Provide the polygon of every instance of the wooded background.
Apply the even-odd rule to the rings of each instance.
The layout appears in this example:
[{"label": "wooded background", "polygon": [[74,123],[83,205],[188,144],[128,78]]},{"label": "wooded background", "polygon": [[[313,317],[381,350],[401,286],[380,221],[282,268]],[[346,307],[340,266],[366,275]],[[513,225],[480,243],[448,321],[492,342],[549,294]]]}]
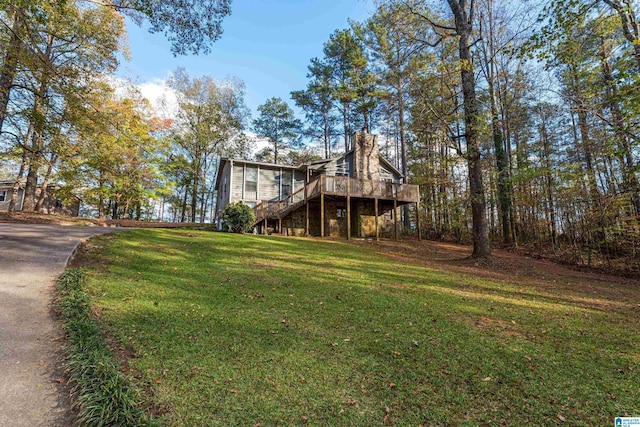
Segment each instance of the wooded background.
[{"label": "wooded background", "polygon": [[[493,0],[382,1],[370,18],[329,34],[321,57],[310,59],[307,87],[293,92],[291,101],[305,117],[299,121],[285,100],[267,99],[253,122],[244,103],[244,84],[238,79],[219,81],[207,76],[191,77],[185,69],[176,70],[168,82],[178,99],[170,118],[162,118],[134,88],[112,77],[118,66],[117,54],[126,51],[124,15],[150,23],[153,31],[167,32],[175,53],[206,52],[219,36],[222,19],[230,13],[228,0],[151,2],[22,1],[0,1],[0,155],[3,160],[2,177],[26,183],[25,210],[40,210],[43,198],[37,187],[60,182],[59,197],[81,197],[87,214],[104,217],[201,222],[212,221],[215,177],[220,156],[250,158],[256,134],[269,140],[269,145],[254,156],[257,160],[293,163],[342,154],[348,147],[348,137],[356,130],[381,134],[381,151],[402,171],[405,181],[420,185],[424,237],[474,243],[474,257],[490,257],[491,245],[526,248],[530,253],[556,257],[568,262],[637,272],[640,256],[640,90],[640,34],[636,0],[571,0],[498,2]],[[170,20],[197,3],[211,13]],[[413,221],[407,216],[406,229],[411,233]]]}]

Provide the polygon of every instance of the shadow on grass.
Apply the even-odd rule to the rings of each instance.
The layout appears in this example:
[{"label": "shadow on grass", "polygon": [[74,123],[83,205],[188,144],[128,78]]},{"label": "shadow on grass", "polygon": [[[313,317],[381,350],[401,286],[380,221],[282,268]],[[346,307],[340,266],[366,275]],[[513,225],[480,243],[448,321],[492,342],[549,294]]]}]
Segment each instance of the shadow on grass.
[{"label": "shadow on grass", "polygon": [[303,424],[358,425],[385,424],[473,425],[516,422],[522,425],[556,425],[559,414],[576,425],[606,425],[614,415],[638,412],[640,370],[632,369],[640,353],[632,333],[639,326],[638,317],[597,311],[572,298],[555,298],[515,283],[444,274],[422,266],[389,259],[348,243],[301,239],[198,233],[189,238],[164,231],[143,231],[113,241],[108,250],[114,262],[96,275],[92,287],[99,296],[97,303],[118,340],[134,347],[137,357],[130,362],[143,382],[153,388],[155,403],[172,408],[171,418],[178,425],[252,425]]}]

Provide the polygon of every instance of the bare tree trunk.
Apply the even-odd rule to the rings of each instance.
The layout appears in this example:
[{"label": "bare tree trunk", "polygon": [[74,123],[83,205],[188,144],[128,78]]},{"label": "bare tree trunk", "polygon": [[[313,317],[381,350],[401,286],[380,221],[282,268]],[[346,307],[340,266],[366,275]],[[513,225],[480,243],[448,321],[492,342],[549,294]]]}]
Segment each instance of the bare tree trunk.
[{"label": "bare tree trunk", "polygon": [[622,2],[618,0],[605,0],[603,1],[615,10],[620,18],[621,22],[621,26],[625,37],[633,47],[634,51],[634,56],[640,68],[640,28],[632,6],[632,0],[622,0]]},{"label": "bare tree trunk", "polygon": [[[36,198],[38,174],[41,158],[42,160],[42,138],[40,132],[43,125],[33,124],[33,131],[31,134],[31,142],[27,158],[28,170],[24,193],[23,211],[28,212],[32,212],[36,210]],[[34,108],[34,112],[40,109],[38,98],[36,98],[36,104]]]},{"label": "bare tree trunk", "polygon": [[129,197],[127,197],[123,211],[123,216],[122,214],[123,219],[127,219],[127,216],[129,212],[129,206],[131,198]]},{"label": "bare tree trunk", "polygon": [[[212,180],[209,187],[203,195],[201,205],[200,223],[204,224],[206,220],[207,213],[209,209],[213,207],[214,202],[215,182]],[[211,212],[211,219],[213,222],[213,212]]]},{"label": "bare tree trunk", "polygon": [[99,171],[99,176],[98,180],[99,184],[98,191],[99,191],[98,196],[98,218],[101,219],[104,217],[104,186],[105,182],[103,174],[103,171]]},{"label": "bare tree trunk", "polygon": [[495,232],[496,226],[496,212],[499,208],[497,209],[495,196],[496,192],[496,188],[493,171],[489,171],[488,176],[488,204],[489,208],[488,210],[489,230]]},{"label": "bare tree trunk", "polygon": [[25,185],[24,196],[23,211],[28,212],[34,212],[36,209],[36,202],[38,173],[42,156],[41,149],[42,144],[40,135],[36,132],[35,132],[32,138],[32,151],[29,157],[29,166]]},{"label": "bare tree trunk", "polygon": [[593,156],[591,142],[589,135],[589,125],[587,119],[587,114],[583,99],[579,99],[577,108],[578,122],[578,128],[580,132],[582,147],[586,168],[590,194],[593,206],[599,206],[600,202],[600,192],[598,188],[595,170],[593,162]]},{"label": "bare tree trunk", "polygon": [[540,115],[541,123],[541,134],[543,145],[543,158],[545,166],[545,182],[549,220],[549,224],[552,247],[555,251],[557,244],[556,217],[553,186],[554,188],[554,183],[552,174],[551,155],[551,143],[548,132],[547,125],[547,113],[543,108]]},{"label": "bare tree trunk", "polygon": [[[46,107],[45,99],[47,95],[49,79],[49,70],[45,64],[40,76],[38,91],[34,95],[33,118],[32,116],[33,130],[31,152],[29,159],[29,169],[25,189],[25,202],[22,210],[29,212],[36,210],[36,193],[38,176],[38,172],[43,154],[43,137],[45,129],[45,115],[44,111]],[[46,51],[43,58],[47,62],[51,56],[54,40],[53,34],[48,36]]]},{"label": "bare tree trunk", "polygon": [[23,47],[21,39],[23,35],[25,26],[25,20],[24,11],[20,8],[10,6],[13,12],[13,23],[10,33],[10,38],[6,46],[4,54],[4,59],[0,73],[0,131],[1,133],[4,121],[6,116],[11,89],[16,75],[19,56]]},{"label": "bare tree trunk", "polygon": [[[406,143],[404,114],[405,114],[404,96],[401,78],[398,82],[397,92],[398,114],[398,130],[400,142],[400,149],[403,183],[408,183],[408,173],[407,156]],[[410,229],[411,223],[408,204],[404,209],[404,215],[403,224],[406,229]]]},{"label": "bare tree trunk", "polygon": [[509,170],[504,145],[504,140],[499,118],[498,111],[497,102],[493,83],[489,83],[489,87],[491,102],[492,128],[497,170],[498,175],[497,178],[498,202],[500,208],[502,232],[504,243],[509,244],[512,242],[510,231],[511,197],[511,184],[509,178]]},{"label": "bare tree trunk", "polygon": [[510,244],[512,240],[510,234],[511,194],[508,163],[505,151],[504,136],[500,121],[496,88],[497,83],[495,58],[497,53],[495,48],[494,13],[493,0],[487,0],[486,3],[487,14],[485,27],[488,27],[488,34],[482,34],[483,39],[482,50],[484,61],[484,65],[483,69],[488,86],[488,93],[490,100],[492,130],[496,162],[497,176],[497,194],[499,211],[500,215],[503,240],[505,244]]},{"label": "bare tree trunk", "polygon": [[279,139],[278,135],[277,118],[276,121],[276,127],[274,141],[274,158],[273,163],[276,164],[278,163],[278,151],[279,143],[278,139]]},{"label": "bare tree trunk", "polygon": [[208,190],[206,184],[206,178],[207,172],[209,168],[209,163],[208,158],[209,157],[205,156],[203,164],[202,191],[200,202],[200,208],[199,223],[204,223],[204,219],[206,215],[206,209],[208,198]]},{"label": "bare tree trunk", "polygon": [[197,200],[199,184],[199,179],[194,177],[194,181],[192,185],[191,198],[191,210],[190,221],[193,223],[197,222],[196,221]]},{"label": "bare tree trunk", "polygon": [[[203,166],[201,156],[201,151],[194,154],[193,177],[191,191],[191,196],[190,205],[191,209],[190,216],[190,221],[195,224],[196,220],[197,200],[200,183],[201,174]],[[185,197],[186,200],[186,194]]]},{"label": "bare tree trunk", "polygon": [[517,227],[517,220],[516,216],[517,208],[517,200],[515,196],[515,191],[512,178],[514,166],[512,150],[511,141],[516,139],[511,130],[511,116],[509,112],[507,103],[500,94],[500,90],[498,90],[498,96],[500,101],[502,121],[504,124],[504,128],[505,144],[504,144],[506,151],[505,156],[507,163],[507,170],[509,186],[510,209],[509,218],[510,223],[511,243],[512,247],[517,247],[518,242]]},{"label": "bare tree trunk", "polygon": [[118,219],[118,215],[119,201],[119,196],[116,196],[116,198],[113,204],[112,205],[112,210],[111,219]]},{"label": "bare tree trunk", "polygon": [[613,128],[615,137],[620,153],[618,156],[622,174],[623,186],[624,191],[629,193],[635,216],[640,215],[640,186],[634,171],[634,164],[632,151],[630,142],[624,131],[625,124],[618,101],[618,96],[617,87],[607,59],[608,55],[603,41],[600,49],[601,61],[603,76],[606,88],[606,104],[610,110],[613,121]]},{"label": "bare tree trunk", "polygon": [[186,213],[187,203],[188,187],[189,186],[185,185],[184,194],[181,207],[181,221],[179,221],[183,223],[186,222]]},{"label": "bare tree trunk", "polygon": [[328,115],[326,111],[324,111],[323,114],[323,121],[324,129],[323,133],[324,143],[325,159],[328,159],[330,156],[330,141],[329,128],[328,119],[329,121]]},{"label": "bare tree trunk", "polygon": [[14,212],[15,210],[17,200],[21,182],[25,171],[28,158],[28,151],[26,147],[28,143],[32,136],[33,130],[33,126],[29,124],[29,126],[22,149],[22,156],[19,170],[12,187],[12,193],[8,208],[8,212]]},{"label": "bare tree trunk", "polygon": [[51,175],[56,162],[57,162],[57,155],[53,154],[50,160],[45,174],[42,181],[40,193],[35,207],[35,212],[40,212],[46,197],[47,197],[48,187],[48,182]]},{"label": "bare tree trunk", "polygon": [[347,106],[344,102],[343,105],[343,112],[342,110],[343,118],[344,139],[345,147],[345,155],[349,150],[349,145],[348,124],[348,111]]},{"label": "bare tree trunk", "polygon": [[465,127],[465,138],[467,145],[467,156],[472,213],[472,230],[474,247],[472,255],[473,258],[491,258],[491,250],[486,215],[486,205],[482,175],[482,169],[480,155],[480,149],[478,141],[478,109],[475,88],[475,77],[473,67],[473,59],[471,53],[471,42],[474,0],[457,0],[447,0],[454,16],[456,31],[459,37],[459,52],[464,105]]}]

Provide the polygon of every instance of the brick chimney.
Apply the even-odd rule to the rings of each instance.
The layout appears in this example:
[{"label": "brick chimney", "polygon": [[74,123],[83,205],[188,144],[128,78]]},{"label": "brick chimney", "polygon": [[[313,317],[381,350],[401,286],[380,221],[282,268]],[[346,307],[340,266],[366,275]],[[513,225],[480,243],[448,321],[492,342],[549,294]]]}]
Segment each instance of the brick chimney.
[{"label": "brick chimney", "polygon": [[352,142],[354,149],[354,178],[376,181],[380,181],[380,173],[379,152],[377,140],[377,135],[373,135],[361,132],[356,132],[352,137]]}]

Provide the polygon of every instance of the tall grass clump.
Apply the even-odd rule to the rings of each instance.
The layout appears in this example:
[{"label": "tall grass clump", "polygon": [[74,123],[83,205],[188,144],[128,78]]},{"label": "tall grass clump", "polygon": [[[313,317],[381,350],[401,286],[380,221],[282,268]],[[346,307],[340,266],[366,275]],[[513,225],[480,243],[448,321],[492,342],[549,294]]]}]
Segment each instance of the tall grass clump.
[{"label": "tall grass clump", "polygon": [[139,393],[129,377],[123,373],[107,346],[97,322],[90,310],[90,297],[85,290],[86,278],[84,273],[77,269],[69,269],[59,277],[56,307],[62,318],[67,337],[67,343],[64,365],[72,385],[72,396],[80,424],[90,426],[146,426],[155,424],[146,412],[140,408],[140,400]]}]

